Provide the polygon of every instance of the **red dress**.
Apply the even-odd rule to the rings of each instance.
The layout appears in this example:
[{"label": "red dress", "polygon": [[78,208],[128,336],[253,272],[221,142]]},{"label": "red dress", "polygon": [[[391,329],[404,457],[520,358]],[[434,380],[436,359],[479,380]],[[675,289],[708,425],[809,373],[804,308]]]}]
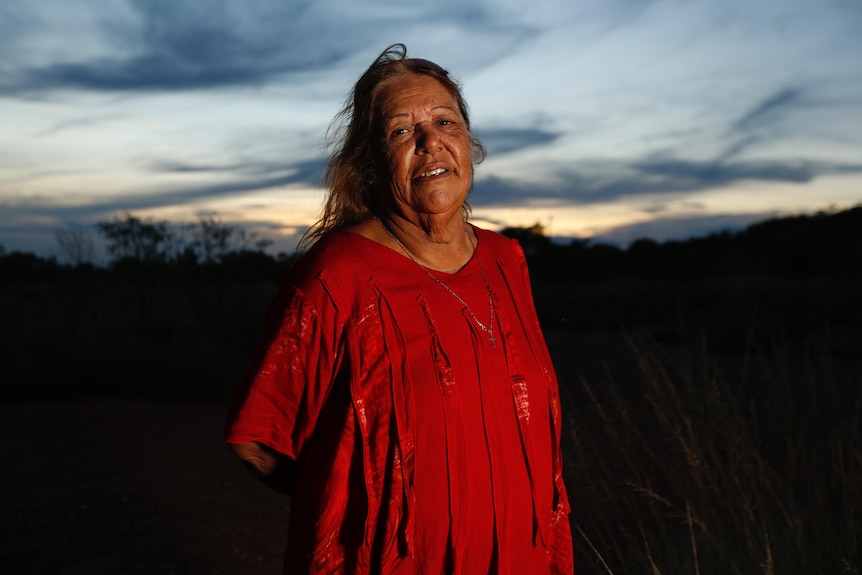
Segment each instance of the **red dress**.
[{"label": "red dress", "polygon": [[[515,242],[477,228],[478,247],[471,261],[456,274],[431,272],[467,303],[466,307],[412,261],[382,245],[350,232],[337,232],[320,241],[287,278],[271,314],[266,335],[239,395],[228,426],[228,443],[259,441],[300,462],[293,498],[285,573],[512,574],[572,573],[572,553],[559,448],[560,416],[556,381],[534,311],[523,254]],[[477,324],[490,322],[493,304],[493,339]],[[483,273],[494,296],[490,303]]]}]

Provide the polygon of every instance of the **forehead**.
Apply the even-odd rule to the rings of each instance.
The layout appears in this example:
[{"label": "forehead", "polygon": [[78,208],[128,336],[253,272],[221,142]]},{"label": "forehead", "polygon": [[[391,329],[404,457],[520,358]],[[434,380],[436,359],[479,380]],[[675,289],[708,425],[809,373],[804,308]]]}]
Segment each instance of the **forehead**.
[{"label": "forehead", "polygon": [[407,74],[391,78],[382,83],[379,89],[377,98],[376,111],[384,121],[390,117],[443,107],[452,109],[457,113],[461,113],[455,96],[444,85],[434,78],[426,75]]}]

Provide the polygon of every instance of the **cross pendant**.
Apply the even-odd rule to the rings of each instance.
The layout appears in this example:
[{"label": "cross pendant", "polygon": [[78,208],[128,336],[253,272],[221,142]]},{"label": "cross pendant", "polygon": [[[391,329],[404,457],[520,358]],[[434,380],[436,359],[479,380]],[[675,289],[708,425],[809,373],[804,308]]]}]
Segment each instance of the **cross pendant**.
[{"label": "cross pendant", "polygon": [[489,340],[492,344],[495,349],[496,347],[496,343],[497,339],[491,334],[489,335]]}]

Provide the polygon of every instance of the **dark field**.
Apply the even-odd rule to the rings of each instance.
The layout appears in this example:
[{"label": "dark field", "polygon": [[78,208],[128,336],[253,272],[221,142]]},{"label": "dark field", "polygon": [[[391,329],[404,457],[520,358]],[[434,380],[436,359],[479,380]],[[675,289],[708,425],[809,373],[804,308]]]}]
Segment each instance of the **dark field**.
[{"label": "dark field", "polygon": [[[560,375],[567,419],[564,441],[580,574],[607,573],[603,560],[614,573],[652,573],[639,529],[653,529],[649,548],[660,573],[733,573],[713,555],[727,548],[740,573],[758,573],[767,556],[762,527],[774,524],[773,555],[784,546],[799,544],[791,559],[773,558],[776,573],[858,573],[860,530],[860,455],[859,424],[862,363],[859,326],[798,319],[783,328],[777,322],[745,329],[722,311],[699,310],[699,325],[683,325],[686,311],[626,329],[547,327],[546,334]],[[94,383],[81,397],[36,376],[45,399],[34,395],[0,404],[0,447],[5,462],[1,485],[4,492],[2,572],[28,574],[63,573],[279,573],[289,500],[258,485],[220,443],[226,403],[217,396],[234,385],[238,371],[215,377],[228,362],[197,367],[213,387],[197,402],[192,396],[206,388],[207,381],[183,382],[195,366],[144,389],[150,373],[180,360],[167,351],[165,363],[142,367],[130,389],[99,397],[107,385],[121,386],[125,375]],[[740,450],[716,462],[746,482],[750,500],[741,500],[730,477],[704,477],[698,485],[673,438],[688,413],[698,418],[704,450]],[[698,572],[694,570],[685,503],[701,506],[704,520]],[[691,392],[676,399],[656,388],[656,367],[681,375],[675,384]],[[762,426],[752,445],[715,435],[725,423],[734,435],[740,420],[751,428]],[[86,365],[52,365],[43,357],[48,374],[71,370],[68,380],[86,381]],[[648,395],[657,391],[679,405],[663,406],[669,422],[656,415]],[[716,371],[739,396],[715,397],[717,390],[706,383]],[[704,416],[715,402],[718,412],[740,406],[739,418],[715,422]],[[738,505],[752,506],[754,516],[740,518]],[[800,552],[808,558],[795,569],[777,569],[799,561]],[[620,419],[623,414],[634,423],[635,435]],[[765,497],[761,490],[780,490],[788,489]],[[643,357],[652,357],[657,363],[650,368]],[[19,373],[15,382],[27,384]]]},{"label": "dark field", "polygon": [[141,400],[89,400],[0,404],[0,452],[5,462],[0,487],[5,495],[2,514],[3,548],[0,570],[6,574],[202,574],[279,573],[288,506],[286,499],[257,485],[220,442],[225,409],[218,407],[169,406]]},{"label": "dark field", "polygon": [[238,461],[221,445],[225,406],[217,405],[168,404],[145,399],[87,399],[19,401],[0,404],[0,454],[5,463],[0,478],[0,488],[6,495],[2,513],[3,539],[2,572],[10,574],[240,574],[279,573],[290,500],[256,483]]},{"label": "dark field", "polygon": [[[862,374],[862,279],[845,249],[845,259],[814,274],[787,273],[787,260],[767,273],[721,273],[682,265],[665,274],[620,272],[607,264],[580,267],[543,259],[541,250],[531,261],[537,305],[560,379],[566,425],[563,436],[579,575],[604,574],[862,574]],[[3,457],[0,485],[3,491],[1,572],[15,574],[88,573],[279,573],[289,501],[257,484],[221,444],[224,413],[257,338],[276,280],[195,267],[183,273],[165,266],[148,269],[85,269],[32,273],[26,278],[0,275],[0,451]],[[564,277],[584,272],[582,281]],[[656,246],[640,245],[654,256]]]}]

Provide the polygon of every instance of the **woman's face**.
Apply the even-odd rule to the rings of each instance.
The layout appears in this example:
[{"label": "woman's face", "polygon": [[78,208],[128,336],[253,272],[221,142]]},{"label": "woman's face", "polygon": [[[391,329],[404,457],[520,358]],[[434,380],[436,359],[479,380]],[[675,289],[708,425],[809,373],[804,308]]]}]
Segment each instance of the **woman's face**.
[{"label": "woman's face", "polygon": [[378,113],[380,117],[383,154],[380,169],[388,174],[391,186],[380,191],[391,196],[382,198],[389,208],[414,221],[435,216],[460,216],[462,206],[469,190],[472,176],[471,138],[455,99],[441,83],[429,76],[411,74],[388,79],[380,90],[378,97]]}]

